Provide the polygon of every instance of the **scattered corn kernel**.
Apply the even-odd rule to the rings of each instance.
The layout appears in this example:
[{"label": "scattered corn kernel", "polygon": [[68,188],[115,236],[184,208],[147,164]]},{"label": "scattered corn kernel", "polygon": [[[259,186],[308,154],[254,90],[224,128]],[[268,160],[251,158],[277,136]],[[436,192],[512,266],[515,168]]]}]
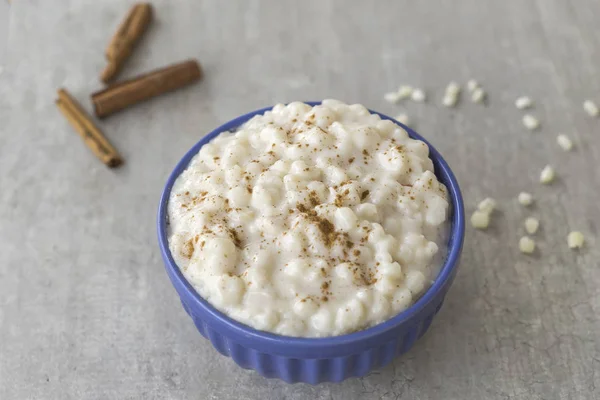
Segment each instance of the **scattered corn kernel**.
[{"label": "scattered corn kernel", "polygon": [[573,144],[571,140],[567,135],[561,134],[557,136],[557,142],[560,147],[565,151],[569,151],[573,148]]},{"label": "scattered corn kernel", "polygon": [[490,198],[485,198],[485,199],[481,201],[478,205],[478,210],[484,212],[488,214],[491,214],[494,210],[496,206],[496,202],[494,199]]},{"label": "scattered corn kernel", "polygon": [[442,100],[442,104],[447,107],[454,107],[457,103],[460,92],[460,86],[456,82],[452,81],[447,85],[444,96]]},{"label": "scattered corn kernel", "polygon": [[549,184],[550,183],[554,180],[555,176],[555,172],[553,168],[551,166],[547,165],[541,172],[540,177],[540,182],[545,184]]},{"label": "scattered corn kernel", "polygon": [[524,236],[520,238],[519,243],[519,248],[522,253],[529,254],[533,253],[535,250],[536,245],[534,240],[526,236]]},{"label": "scattered corn kernel", "polygon": [[524,224],[526,231],[530,234],[535,234],[537,231],[539,227],[539,220],[535,218],[531,217],[530,217],[525,220]]},{"label": "scattered corn kernel", "polygon": [[395,104],[396,103],[400,100],[400,96],[398,92],[389,92],[384,95],[384,98],[387,102]]},{"label": "scattered corn kernel", "polygon": [[597,117],[600,113],[600,111],[598,107],[594,102],[590,100],[586,100],[583,104],[583,107],[585,111],[589,116],[593,117]]},{"label": "scattered corn kernel", "polygon": [[574,249],[583,247],[585,241],[585,237],[584,236],[581,232],[577,231],[573,231],[568,234],[567,240],[569,248]]},{"label": "scattered corn kernel", "polygon": [[442,100],[442,104],[446,107],[454,107],[456,104],[458,100],[458,96],[445,94]]},{"label": "scattered corn kernel", "polygon": [[524,206],[528,206],[532,204],[533,200],[533,198],[531,194],[526,192],[521,192],[520,194],[519,192],[518,199],[519,203]]},{"label": "scattered corn kernel", "polygon": [[472,92],[479,87],[479,83],[476,80],[472,79],[467,82],[467,89],[471,92]]},{"label": "scattered corn kernel", "polygon": [[490,218],[489,213],[484,212],[479,210],[475,210],[477,211],[474,211],[471,217],[471,223],[474,228],[479,229],[485,229],[489,226]]},{"label": "scattered corn kernel", "polygon": [[458,94],[460,91],[460,87],[458,83],[454,81],[451,81],[446,88],[446,93],[449,94]]},{"label": "scattered corn kernel", "polygon": [[395,117],[395,119],[399,122],[407,126],[409,125],[410,121],[410,120],[407,114],[401,114]]},{"label": "scattered corn kernel", "polygon": [[411,97],[413,90],[412,86],[404,85],[402,87],[401,85],[397,92],[401,100]]},{"label": "scattered corn kernel", "polygon": [[526,114],[525,116],[524,114],[522,121],[525,127],[530,130],[534,130],[538,128],[540,124],[538,119],[530,114]]},{"label": "scattered corn kernel", "polygon": [[472,102],[475,103],[482,103],[485,99],[486,95],[485,91],[481,88],[478,87],[473,90],[471,97]]},{"label": "scattered corn kernel", "polygon": [[516,99],[515,104],[516,108],[521,109],[526,109],[531,108],[533,104],[532,99],[526,96],[523,96]]},{"label": "scattered corn kernel", "polygon": [[426,95],[424,91],[420,89],[414,89],[411,94],[411,99],[416,102],[424,102],[426,99]]}]

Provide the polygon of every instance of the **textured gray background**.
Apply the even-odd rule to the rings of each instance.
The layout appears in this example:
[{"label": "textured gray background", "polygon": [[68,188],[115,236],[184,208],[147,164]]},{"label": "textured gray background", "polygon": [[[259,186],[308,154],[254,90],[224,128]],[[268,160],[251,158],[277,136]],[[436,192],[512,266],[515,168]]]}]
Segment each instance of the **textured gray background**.
[{"label": "textured gray background", "polygon": [[[5,72],[0,82],[0,399],[457,399],[591,399],[600,397],[600,251],[597,247],[600,175],[600,119],[592,120],[581,111],[582,99],[593,97],[600,103],[600,2],[593,0],[484,1],[480,0],[408,1],[155,1],[158,19],[126,67],[126,76],[189,57],[198,57],[207,72],[203,83],[108,118],[101,126],[126,159],[126,166],[113,172],[98,163],[55,109],[55,90],[63,85],[88,106],[87,94],[101,87],[96,76],[104,65],[103,48],[128,6],[121,0],[17,0],[13,3]],[[417,130],[430,139],[445,156],[459,178],[469,210],[484,196],[496,197],[501,209],[487,233],[468,229],[461,270],[431,331],[404,357],[365,378],[314,387],[267,380],[217,354],[199,334],[184,313],[164,271],[156,244],[154,221],[159,194],[166,177],[182,154],[206,132],[241,113],[277,102],[329,97],[360,103],[394,116],[404,109],[414,118]],[[452,111],[439,106],[442,89],[452,79],[463,81],[477,77],[490,94],[487,108],[465,101]],[[431,96],[427,104],[389,105],[381,95],[403,83],[423,86]],[[517,247],[524,217],[532,213],[542,219],[536,256],[520,256]],[[521,93],[533,96],[543,128],[535,133],[526,132],[513,102]],[[584,231],[588,238],[587,248],[578,253],[566,249],[565,237],[571,227]],[[560,179],[550,187],[537,184],[539,171],[548,162],[555,166]],[[573,153],[561,153],[554,141],[558,132],[570,133],[578,146]],[[539,199],[531,213],[517,205],[514,196],[525,188]]]},{"label": "textured gray background", "polygon": [[4,61],[4,57],[5,49],[7,41],[8,28],[10,12],[10,4],[5,0],[0,0],[0,69],[1,71]]}]

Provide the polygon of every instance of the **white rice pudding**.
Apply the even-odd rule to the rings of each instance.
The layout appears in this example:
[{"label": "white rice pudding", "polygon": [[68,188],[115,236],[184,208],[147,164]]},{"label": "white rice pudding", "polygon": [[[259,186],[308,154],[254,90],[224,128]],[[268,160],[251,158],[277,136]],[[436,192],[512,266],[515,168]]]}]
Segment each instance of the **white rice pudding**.
[{"label": "white rice pudding", "polygon": [[173,185],[168,207],[170,251],[183,274],[203,298],[230,317],[254,328],[288,336],[319,337],[338,335],[360,330],[384,321],[406,309],[427,289],[438,272],[442,257],[435,257],[440,245],[445,246],[448,208],[447,189],[436,179],[426,144],[409,138],[406,132],[393,122],[372,114],[362,105],[348,105],[335,100],[327,100],[315,107],[298,102],[276,105],[273,109],[251,119],[236,131],[221,134],[203,147]]}]

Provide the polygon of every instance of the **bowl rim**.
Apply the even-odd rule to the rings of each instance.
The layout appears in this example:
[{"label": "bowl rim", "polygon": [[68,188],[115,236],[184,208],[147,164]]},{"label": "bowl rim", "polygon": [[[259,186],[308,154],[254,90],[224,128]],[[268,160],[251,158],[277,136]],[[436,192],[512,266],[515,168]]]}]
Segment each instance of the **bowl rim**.
[{"label": "bowl rim", "polygon": [[[430,287],[418,300],[407,309],[378,324],[362,330],[337,336],[321,337],[299,337],[285,336],[256,329],[237,321],[218,310],[202,297],[186,279],[174,260],[169,249],[167,232],[168,202],[173,184],[202,146],[221,133],[234,130],[253,117],[271,110],[275,106],[269,106],[239,116],[221,125],[200,139],[181,159],[170,174],[161,195],[157,219],[158,241],[167,272],[178,292],[183,290],[188,299],[191,299],[202,313],[202,317],[208,324],[219,331],[227,330],[229,334],[246,343],[261,344],[258,347],[282,354],[289,353],[290,346],[296,349],[293,354],[298,357],[322,354],[331,354],[359,343],[376,341],[379,336],[397,328],[413,318],[423,311],[454,276],[462,248],[465,232],[464,205],[458,182],[450,168],[439,152],[425,139],[409,127],[384,114],[368,109],[370,113],[378,115],[382,120],[390,120],[407,131],[410,137],[424,142],[429,147],[429,155],[434,165],[434,173],[447,187],[451,203],[451,229],[448,239],[447,256],[441,269]],[[321,101],[307,101],[303,103],[313,106],[321,104]]]}]

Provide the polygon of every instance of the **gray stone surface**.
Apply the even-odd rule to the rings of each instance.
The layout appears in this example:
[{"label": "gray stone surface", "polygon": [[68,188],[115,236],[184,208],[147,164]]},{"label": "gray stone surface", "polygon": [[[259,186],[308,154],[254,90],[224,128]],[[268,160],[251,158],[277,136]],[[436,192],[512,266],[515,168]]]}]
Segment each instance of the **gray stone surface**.
[{"label": "gray stone surface", "polygon": [[10,4],[6,1],[0,0],[0,68],[2,68],[4,61],[5,50],[7,41],[8,29],[9,20],[10,12]]},{"label": "gray stone surface", "polygon": [[[104,130],[128,161],[124,167],[111,172],[97,162],[54,107],[55,90],[63,85],[88,106],[87,94],[101,87],[96,76],[104,65],[103,48],[127,7],[123,0],[18,0],[13,5],[6,68],[0,82],[0,399],[458,399],[591,399],[600,397],[600,279],[598,237],[600,170],[600,122],[584,115],[580,102],[591,97],[600,102],[600,2],[593,0],[483,1],[479,0],[409,1],[155,1],[158,19],[126,68],[126,76],[189,57],[200,59],[207,75],[201,84],[116,115],[101,123]],[[495,196],[501,207],[487,233],[468,229],[461,270],[431,331],[404,357],[364,378],[314,387],[267,380],[217,354],[199,334],[184,313],[164,271],[155,240],[155,212],[161,187],[180,156],[206,132],[241,113],[277,102],[329,97],[360,103],[392,115],[406,110],[413,118],[415,127],[443,153],[461,181],[469,212],[482,197]],[[451,79],[463,82],[476,77],[490,94],[487,107],[464,101],[452,111],[439,106],[442,90]],[[381,95],[405,82],[425,88],[431,99],[425,104],[386,105]],[[541,219],[537,254],[529,258],[518,253],[517,244],[524,217],[531,214]],[[537,101],[533,113],[542,120],[542,129],[531,134],[524,129],[513,99],[525,93]],[[581,252],[567,250],[564,238],[572,227],[587,233],[588,246]],[[548,188],[537,183],[539,170],[548,163],[555,166],[559,180]],[[559,131],[572,135],[577,147],[572,153],[562,153],[554,141]],[[527,211],[516,203],[515,195],[524,188],[536,196],[536,206]]]}]

